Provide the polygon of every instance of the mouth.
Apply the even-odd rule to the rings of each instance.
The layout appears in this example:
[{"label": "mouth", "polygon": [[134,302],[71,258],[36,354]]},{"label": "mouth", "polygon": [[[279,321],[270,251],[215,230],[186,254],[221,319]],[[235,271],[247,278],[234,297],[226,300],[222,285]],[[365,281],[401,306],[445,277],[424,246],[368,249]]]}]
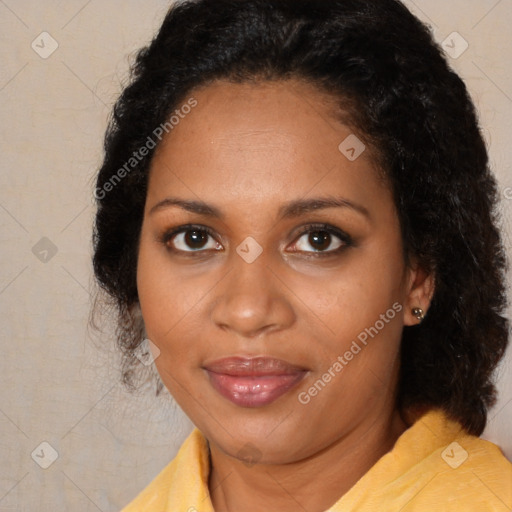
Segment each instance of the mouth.
[{"label": "mouth", "polygon": [[203,367],[207,373],[212,387],[222,396],[238,406],[252,408],[265,406],[273,402],[296,386],[305,376],[308,370],[279,359],[264,357],[245,358],[241,357],[230,357],[214,361]]}]

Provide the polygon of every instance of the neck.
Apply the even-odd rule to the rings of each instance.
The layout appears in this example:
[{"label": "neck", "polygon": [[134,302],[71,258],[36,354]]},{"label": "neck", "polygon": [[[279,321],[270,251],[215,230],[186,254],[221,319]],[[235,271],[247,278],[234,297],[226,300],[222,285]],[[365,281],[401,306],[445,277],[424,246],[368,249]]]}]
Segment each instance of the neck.
[{"label": "neck", "polygon": [[212,503],[216,512],[261,512],[271,510],[280,510],[280,512],[295,512],[300,509],[310,512],[322,512],[328,509],[356,483],[384,454],[391,450],[395,442],[407,427],[397,410],[392,410],[387,416],[383,415],[377,420],[371,418],[369,422],[363,422],[351,432],[337,440],[319,453],[305,459],[285,464],[257,464],[250,466],[235,458],[228,456],[212,444],[211,449],[211,466],[209,486]]}]

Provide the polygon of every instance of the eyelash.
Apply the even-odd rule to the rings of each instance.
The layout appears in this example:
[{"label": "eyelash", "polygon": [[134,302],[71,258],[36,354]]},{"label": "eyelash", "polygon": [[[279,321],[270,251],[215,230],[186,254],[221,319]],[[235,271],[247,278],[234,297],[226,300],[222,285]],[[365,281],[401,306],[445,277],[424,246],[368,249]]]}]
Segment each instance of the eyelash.
[{"label": "eyelash", "polygon": [[[333,256],[340,253],[349,247],[354,245],[353,239],[346,233],[335,227],[325,224],[318,223],[308,225],[297,234],[294,239],[295,243],[306,234],[317,233],[326,233],[336,237],[341,241],[342,245],[334,250],[324,251],[302,251],[298,250],[293,252],[304,253],[313,258]],[[206,250],[202,249],[187,251],[173,248],[169,244],[177,235],[191,231],[198,231],[206,234],[210,237],[215,240],[215,232],[206,226],[190,224],[183,225],[166,232],[161,236],[160,241],[170,252],[188,255],[196,256],[195,257],[213,249]]]}]

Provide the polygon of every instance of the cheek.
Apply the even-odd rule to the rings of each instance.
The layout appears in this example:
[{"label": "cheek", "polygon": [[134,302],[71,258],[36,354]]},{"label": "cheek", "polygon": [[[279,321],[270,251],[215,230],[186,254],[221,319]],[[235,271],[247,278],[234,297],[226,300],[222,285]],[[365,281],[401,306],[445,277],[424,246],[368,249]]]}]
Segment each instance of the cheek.
[{"label": "cheek", "polygon": [[173,284],[173,275],[166,270],[165,261],[141,238],[137,274],[137,282],[140,305],[148,338],[157,346],[160,351],[159,355],[155,360],[156,367],[164,384],[173,396],[179,396],[180,388],[177,380],[182,380],[179,373],[188,357],[186,347],[186,339],[179,335],[183,321],[179,321],[186,316],[186,308],[182,290]]},{"label": "cheek", "polygon": [[156,340],[163,340],[177,322],[191,310],[200,298],[202,289],[196,278],[190,281],[185,278],[182,272],[177,271],[171,263],[169,256],[165,248],[153,240],[151,236],[143,228],[140,243],[137,270],[137,286],[139,299],[146,328],[149,336],[154,336]]},{"label": "cheek", "polygon": [[357,396],[367,396],[379,392],[383,382],[388,383],[395,371],[403,326],[403,301],[401,282],[404,267],[400,251],[400,244],[390,244],[387,237],[388,245],[375,243],[359,249],[334,273],[327,278],[303,280],[302,284],[297,283],[298,296],[307,307],[302,309],[306,317],[305,327],[311,338],[317,340],[318,369],[322,374],[337,361],[338,356],[344,357],[342,376],[334,382],[330,392],[324,395],[324,400],[332,400],[335,405],[337,392],[343,394],[346,389],[357,390]]},{"label": "cheek", "polygon": [[160,249],[150,238],[143,228],[140,244],[137,269],[137,287],[140,304],[148,337],[160,347],[164,337],[176,321],[175,317],[181,313],[181,309],[185,307],[182,293],[177,291],[174,281],[175,275],[169,271],[169,263],[165,257],[165,250]]},{"label": "cheek", "polygon": [[174,378],[181,374],[180,381],[187,368],[198,367],[199,352],[195,344],[206,328],[204,305],[207,301],[206,293],[213,288],[216,276],[211,272],[200,272],[189,269],[178,269],[171,263],[168,253],[148,237],[142,230],[137,271],[137,283],[140,305],[148,338],[160,349],[160,355],[155,361],[158,370],[167,387],[175,392],[176,384]]},{"label": "cheek", "polygon": [[351,339],[364,329],[371,326],[397,302],[401,304],[403,300],[401,282],[404,268],[399,256],[399,251],[388,251],[375,247],[367,247],[363,250],[357,250],[334,272],[325,275],[295,277],[295,283],[290,286],[296,293],[301,302],[306,305],[313,324],[321,327],[337,339]]}]

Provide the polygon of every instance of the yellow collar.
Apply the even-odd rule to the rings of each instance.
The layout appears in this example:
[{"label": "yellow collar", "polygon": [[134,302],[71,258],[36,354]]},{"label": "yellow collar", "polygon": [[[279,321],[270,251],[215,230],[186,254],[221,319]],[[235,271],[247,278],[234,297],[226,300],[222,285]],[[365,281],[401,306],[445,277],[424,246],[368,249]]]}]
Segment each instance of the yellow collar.
[{"label": "yellow collar", "polygon": [[[494,444],[466,434],[458,423],[451,420],[440,410],[430,410],[417,418],[413,425],[400,436],[392,450],[379,459],[373,467],[343,496],[327,512],[382,512],[399,510],[421,512],[440,510],[444,512],[512,510],[512,465]],[[176,457],[140,495],[121,512],[214,512],[208,489],[210,462],[208,444],[202,433],[196,427],[183,444]]]}]

